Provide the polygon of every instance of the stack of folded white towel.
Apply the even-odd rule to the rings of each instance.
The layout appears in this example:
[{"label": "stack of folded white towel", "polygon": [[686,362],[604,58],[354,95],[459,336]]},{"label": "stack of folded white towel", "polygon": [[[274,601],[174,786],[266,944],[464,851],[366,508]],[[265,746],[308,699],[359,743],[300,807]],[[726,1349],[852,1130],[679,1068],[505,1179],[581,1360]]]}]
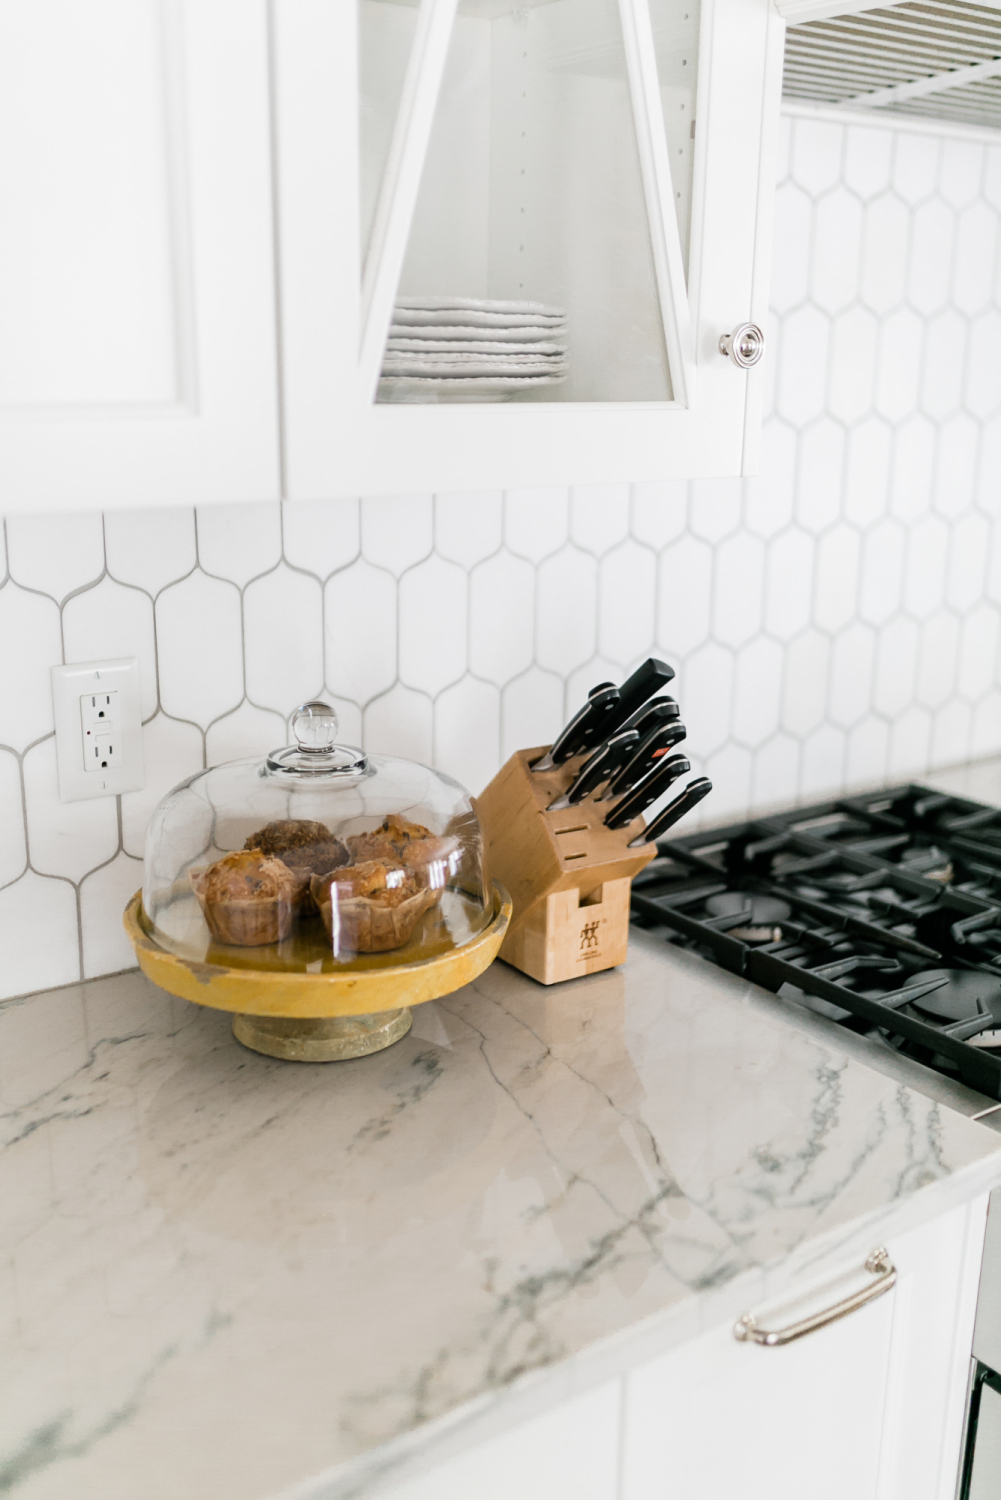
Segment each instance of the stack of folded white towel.
[{"label": "stack of folded white towel", "polygon": [[459,394],[496,393],[558,383],[567,378],[566,316],[564,310],[529,301],[506,301],[464,298],[400,298],[396,303],[382,368],[382,382],[388,396],[396,386],[435,387]]}]

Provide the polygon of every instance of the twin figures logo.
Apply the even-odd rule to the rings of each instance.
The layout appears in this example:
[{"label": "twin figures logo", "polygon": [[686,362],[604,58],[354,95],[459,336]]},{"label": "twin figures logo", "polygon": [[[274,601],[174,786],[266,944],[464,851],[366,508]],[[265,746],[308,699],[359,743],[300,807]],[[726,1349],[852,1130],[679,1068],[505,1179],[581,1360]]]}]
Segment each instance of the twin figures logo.
[{"label": "twin figures logo", "polygon": [[581,930],[580,951],[580,957],[595,956],[599,947],[597,932],[599,926],[604,919],[599,919],[589,923],[585,923]]}]

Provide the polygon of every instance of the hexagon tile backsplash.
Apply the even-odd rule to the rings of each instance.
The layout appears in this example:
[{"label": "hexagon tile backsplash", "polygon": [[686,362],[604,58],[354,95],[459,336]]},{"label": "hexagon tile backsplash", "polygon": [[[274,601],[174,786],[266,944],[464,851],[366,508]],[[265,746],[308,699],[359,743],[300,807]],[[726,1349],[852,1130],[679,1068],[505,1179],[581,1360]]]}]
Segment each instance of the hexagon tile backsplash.
[{"label": "hexagon tile backsplash", "polygon": [[[478,791],[512,748],[545,741],[596,680],[620,676],[652,649],[674,662],[693,766],[713,776],[712,817],[1001,752],[998,626],[1001,621],[1001,146],[945,129],[867,127],[799,114],[785,116],[776,226],[770,346],[774,388],[758,480],[722,481],[111,514],[58,519],[9,517],[0,605],[0,995],[11,995],[129,966],[119,913],[140,880],[144,827],[158,798],[197,767],[286,742],[288,713],[306,697],[332,694],[347,738],[435,763]],[[147,777],[144,791],[63,806],[57,796],[49,673],[52,663],[129,654],[141,660]]]}]

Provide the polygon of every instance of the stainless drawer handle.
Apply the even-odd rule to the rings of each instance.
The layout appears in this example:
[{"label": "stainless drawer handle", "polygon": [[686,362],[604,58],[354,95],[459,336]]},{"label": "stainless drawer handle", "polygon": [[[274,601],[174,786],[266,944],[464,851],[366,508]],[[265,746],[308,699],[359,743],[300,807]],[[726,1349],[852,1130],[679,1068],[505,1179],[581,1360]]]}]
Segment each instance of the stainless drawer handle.
[{"label": "stainless drawer handle", "polygon": [[761,1328],[752,1313],[746,1313],[739,1318],[734,1327],[734,1337],[741,1341],[751,1341],[768,1347],[784,1345],[846,1316],[889,1291],[895,1284],[897,1273],[885,1248],[879,1247],[871,1252],[865,1262],[864,1269],[876,1278],[872,1283],[834,1305],[784,1328],[772,1330]]}]

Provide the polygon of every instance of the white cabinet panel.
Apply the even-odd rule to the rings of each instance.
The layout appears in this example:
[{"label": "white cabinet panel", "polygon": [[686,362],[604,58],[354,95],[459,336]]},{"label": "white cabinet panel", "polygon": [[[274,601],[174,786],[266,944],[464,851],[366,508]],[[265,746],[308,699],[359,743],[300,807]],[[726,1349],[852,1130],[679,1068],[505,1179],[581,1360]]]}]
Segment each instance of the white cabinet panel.
[{"label": "white cabinet panel", "polygon": [[617,1500],[620,1386],[617,1380],[577,1398],[547,1414],[527,1422],[436,1468],[385,1493],[385,1500]]},{"label": "white cabinet panel", "polygon": [[265,0],[32,0],[0,0],[0,187],[5,207],[0,246],[0,509],[9,511],[277,497],[279,485],[267,33]]}]

